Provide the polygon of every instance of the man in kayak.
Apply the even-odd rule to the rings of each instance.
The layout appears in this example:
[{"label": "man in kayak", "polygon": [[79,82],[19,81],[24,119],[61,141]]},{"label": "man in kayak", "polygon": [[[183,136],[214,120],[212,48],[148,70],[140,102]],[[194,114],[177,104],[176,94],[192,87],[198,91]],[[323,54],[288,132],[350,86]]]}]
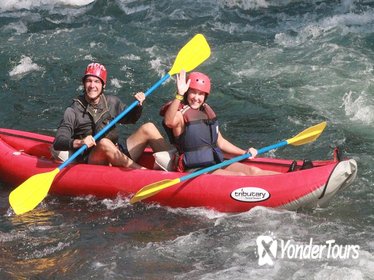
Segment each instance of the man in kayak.
[{"label": "man in kayak", "polygon": [[[245,153],[250,153],[254,158],[257,154],[257,150],[253,148],[246,150],[241,149],[224,138],[220,132],[216,115],[213,110],[205,101],[210,94],[211,84],[209,77],[203,73],[197,72],[190,73],[186,80],[186,71],[181,71],[177,78],[177,93],[174,100],[164,105],[160,113],[164,118],[164,126],[171,142],[176,147],[178,155],[174,168],[181,172],[214,165],[223,161],[224,157],[223,153],[234,155],[241,155]],[[211,173],[226,175],[235,175],[248,176],[278,174],[277,172],[265,170],[255,167],[240,163],[232,163],[231,165],[214,171]],[[155,154],[156,162],[161,163]]]},{"label": "man in kayak", "polygon": [[[148,123],[144,124],[135,132],[125,140],[123,145],[118,143],[119,135],[117,128],[114,126],[99,140],[95,141],[92,135],[96,134],[102,129],[113,119],[123,111],[125,106],[118,97],[109,95],[103,95],[107,80],[107,71],[104,65],[97,63],[92,63],[88,65],[82,78],[84,93],[80,96],[73,100],[72,105],[68,107],[65,111],[63,119],[59,125],[53,146],[52,152],[56,158],[64,161],[69,157],[69,153],[73,152],[85,144],[89,148],[77,160],[81,162],[86,162],[92,164],[97,164],[119,166],[130,168],[145,168],[136,163],[147,145],[150,145],[154,152],[165,150],[169,148],[169,146],[153,123]],[[122,124],[133,124],[140,118],[142,111],[142,104],[145,100],[145,96],[143,92],[138,92],[133,96],[139,101],[139,105],[137,106],[119,121]]]}]

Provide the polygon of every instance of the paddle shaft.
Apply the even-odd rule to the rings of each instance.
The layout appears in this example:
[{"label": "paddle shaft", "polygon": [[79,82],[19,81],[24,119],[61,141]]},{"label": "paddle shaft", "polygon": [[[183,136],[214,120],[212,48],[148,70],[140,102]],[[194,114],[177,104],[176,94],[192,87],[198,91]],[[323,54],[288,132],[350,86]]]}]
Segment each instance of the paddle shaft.
[{"label": "paddle shaft", "polygon": [[[111,121],[101,130],[93,137],[95,141],[99,139],[102,136],[120,120],[129,112],[139,104],[139,101],[136,100],[116,117]],[[57,168],[61,170],[69,164],[88,148],[89,147],[85,144],[82,146],[72,155],[63,163]],[[149,96],[150,94],[162,84],[171,76],[168,72],[166,75],[165,75],[157,82],[145,92],[145,97]]]},{"label": "paddle shaft", "polygon": [[[224,161],[218,164],[198,170],[190,174],[184,176],[180,178],[180,182],[182,182],[193,178],[201,175],[229,165],[236,162],[249,158],[252,155],[249,153],[245,153],[245,154],[233,158],[229,160]],[[266,147],[264,147],[258,150],[258,154],[262,154],[274,149],[275,149],[288,145],[288,142],[285,140]]]}]

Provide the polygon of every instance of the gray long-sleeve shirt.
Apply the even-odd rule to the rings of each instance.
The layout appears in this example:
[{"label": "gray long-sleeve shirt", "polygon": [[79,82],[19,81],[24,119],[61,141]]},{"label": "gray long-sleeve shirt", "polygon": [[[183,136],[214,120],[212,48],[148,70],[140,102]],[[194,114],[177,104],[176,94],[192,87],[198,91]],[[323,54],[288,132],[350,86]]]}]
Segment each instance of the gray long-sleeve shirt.
[{"label": "gray long-sleeve shirt", "polygon": [[[117,96],[106,96],[102,95],[99,103],[94,107],[87,102],[83,95],[75,99],[74,98],[72,105],[65,110],[64,116],[58,128],[53,146],[54,149],[64,151],[69,150],[73,150],[73,143],[74,139],[82,139],[87,136],[98,132],[95,132],[96,123],[102,114],[109,110],[110,117],[114,118],[120,114],[124,110],[125,106]],[[142,106],[136,106],[135,108],[122,118],[119,122],[123,124],[133,124],[140,118],[142,111]]]}]

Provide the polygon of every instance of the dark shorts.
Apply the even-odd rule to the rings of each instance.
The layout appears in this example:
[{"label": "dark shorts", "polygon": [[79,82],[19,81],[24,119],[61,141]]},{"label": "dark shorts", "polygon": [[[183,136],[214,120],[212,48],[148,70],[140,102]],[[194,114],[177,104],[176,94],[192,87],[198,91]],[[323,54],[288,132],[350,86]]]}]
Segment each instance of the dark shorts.
[{"label": "dark shorts", "polygon": [[127,138],[123,143],[123,144],[118,143],[117,145],[118,145],[119,150],[129,158],[132,159],[132,158],[128,150],[127,145]]}]

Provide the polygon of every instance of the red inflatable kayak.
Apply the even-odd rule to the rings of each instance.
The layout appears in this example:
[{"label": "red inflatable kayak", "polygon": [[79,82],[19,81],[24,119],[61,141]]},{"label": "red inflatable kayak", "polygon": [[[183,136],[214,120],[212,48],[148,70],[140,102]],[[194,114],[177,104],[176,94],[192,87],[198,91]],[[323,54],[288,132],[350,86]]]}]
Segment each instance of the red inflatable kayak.
[{"label": "red inflatable kayak", "polygon": [[[301,208],[325,207],[335,194],[350,185],[358,173],[356,160],[350,159],[340,161],[336,160],[312,161],[313,167],[303,170],[287,172],[292,160],[265,158],[258,158],[243,162],[262,168],[282,172],[282,174],[263,176],[228,176],[205,174],[168,188],[151,197],[144,200],[145,203],[157,203],[161,205],[172,207],[203,207],[223,212],[240,212],[247,211],[256,206],[261,206],[293,210]],[[92,195],[102,198],[113,198],[119,195],[130,197],[144,186],[166,179],[173,179],[186,175],[181,173],[152,170],[132,170],[116,167],[81,164],[70,164],[56,176],[49,193],[55,195],[77,196]],[[33,175],[53,170],[62,163],[53,160],[50,151],[53,137],[29,132],[7,129],[0,129],[0,180],[16,187]],[[151,168],[154,161],[151,151],[146,149],[140,163],[145,166]],[[298,166],[303,162],[299,161]]]}]

